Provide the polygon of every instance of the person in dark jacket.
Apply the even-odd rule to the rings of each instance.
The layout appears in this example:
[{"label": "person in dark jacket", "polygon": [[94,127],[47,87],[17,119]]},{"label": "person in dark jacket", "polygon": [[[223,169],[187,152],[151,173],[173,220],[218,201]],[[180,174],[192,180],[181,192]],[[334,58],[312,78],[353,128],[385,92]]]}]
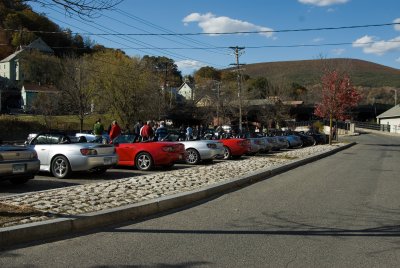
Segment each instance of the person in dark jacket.
[{"label": "person in dark jacket", "polygon": [[161,122],[159,127],[156,129],[155,134],[156,137],[158,141],[162,140],[164,137],[168,135],[168,131],[166,127],[165,128],[165,123],[163,122]]}]

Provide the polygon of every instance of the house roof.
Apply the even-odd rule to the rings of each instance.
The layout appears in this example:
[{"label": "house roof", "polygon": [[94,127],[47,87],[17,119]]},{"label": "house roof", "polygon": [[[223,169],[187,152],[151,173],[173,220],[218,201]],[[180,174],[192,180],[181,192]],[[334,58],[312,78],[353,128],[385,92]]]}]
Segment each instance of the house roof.
[{"label": "house roof", "polygon": [[7,57],[0,61],[0,63],[8,62],[12,60],[18,56],[22,51],[23,53],[23,50],[19,50],[15,52]]},{"label": "house roof", "polygon": [[38,38],[29,44],[26,48],[31,49],[36,49],[40,51],[45,53],[49,53],[53,54],[54,52],[55,51],[51,48],[39,37],[40,38]]},{"label": "house roof", "polygon": [[376,117],[378,118],[385,118],[400,117],[400,104],[398,105],[397,105],[388,110],[381,114]]},{"label": "house roof", "polygon": [[52,93],[56,93],[60,91],[53,85],[41,85],[33,83],[24,83],[23,88],[25,91],[26,92],[39,92]]},{"label": "house roof", "polygon": [[184,81],[180,87],[179,87],[177,91],[179,92],[186,84],[190,89],[194,90],[193,89],[193,85],[188,84],[190,83],[185,82]]},{"label": "house roof", "polygon": [[26,50],[36,49],[40,51],[45,53],[49,53],[53,54],[54,52],[54,50],[49,47],[41,38],[38,38],[26,46],[21,46],[20,49],[7,57],[0,61],[0,63],[7,62],[11,61],[12,60],[17,57],[20,53]]}]

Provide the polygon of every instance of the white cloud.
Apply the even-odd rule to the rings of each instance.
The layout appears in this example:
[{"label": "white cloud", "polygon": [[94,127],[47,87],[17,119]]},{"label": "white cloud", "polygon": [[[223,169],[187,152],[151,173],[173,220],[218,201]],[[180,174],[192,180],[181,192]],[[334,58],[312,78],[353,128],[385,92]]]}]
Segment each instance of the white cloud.
[{"label": "white cloud", "polygon": [[366,35],[366,36],[360,38],[353,42],[353,47],[362,48],[364,53],[369,54],[383,55],[388,52],[396,51],[400,51],[400,36],[386,41],[384,40],[379,40],[375,37]]},{"label": "white cloud", "polygon": [[400,57],[396,59],[396,62],[400,62]]},{"label": "white cloud", "polygon": [[338,4],[343,4],[348,2],[350,0],[298,0],[299,2],[303,4],[307,4],[319,6],[326,6]]},{"label": "white cloud", "polygon": [[[218,17],[211,13],[202,14],[196,13],[192,13],[184,18],[183,21],[184,24],[187,25],[192,22],[197,22],[199,27],[206,33],[212,33],[235,32],[265,31],[272,31],[272,29],[267,27],[261,26],[256,25],[248,22],[230,18],[225,16]],[[272,37],[273,33],[271,32],[265,32],[260,34],[268,37]]]},{"label": "white cloud", "polygon": [[[394,25],[394,29],[398,31],[400,31],[400,24],[396,24],[398,25]],[[398,18],[393,21],[395,23],[400,23],[400,18]]]},{"label": "white cloud", "polygon": [[178,68],[184,75],[187,74],[191,74],[198,69],[199,69],[202,67],[206,66],[206,65],[198,61],[192,60],[181,60],[183,61],[178,61],[174,63],[178,66]]},{"label": "white cloud", "polygon": [[316,37],[318,38],[315,38],[311,41],[317,43],[318,43],[324,40],[324,38]]},{"label": "white cloud", "polygon": [[339,56],[343,54],[346,50],[344,49],[333,49],[332,52],[333,54]]}]

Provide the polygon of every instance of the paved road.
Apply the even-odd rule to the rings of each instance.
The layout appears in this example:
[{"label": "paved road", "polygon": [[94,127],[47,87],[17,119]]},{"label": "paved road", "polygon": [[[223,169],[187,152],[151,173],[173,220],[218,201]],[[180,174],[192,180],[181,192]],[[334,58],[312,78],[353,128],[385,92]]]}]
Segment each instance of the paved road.
[{"label": "paved road", "polygon": [[133,222],[74,237],[66,237],[62,240],[25,246],[0,253],[0,266],[81,267],[119,267],[123,266],[142,267],[398,267],[400,260],[399,219],[400,205],[400,138],[366,135],[355,138],[360,144],[322,160],[298,168],[234,192],[229,193],[185,209],[138,222]]}]

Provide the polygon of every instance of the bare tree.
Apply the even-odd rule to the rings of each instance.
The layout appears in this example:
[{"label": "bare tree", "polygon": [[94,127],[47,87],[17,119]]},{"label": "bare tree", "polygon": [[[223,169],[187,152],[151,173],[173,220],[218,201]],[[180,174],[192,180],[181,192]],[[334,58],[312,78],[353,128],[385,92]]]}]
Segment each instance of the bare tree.
[{"label": "bare tree", "polygon": [[68,108],[69,112],[78,116],[80,123],[80,131],[82,131],[84,118],[90,113],[93,100],[96,96],[97,92],[91,81],[92,70],[88,66],[88,61],[83,58],[71,58],[73,57],[64,59],[61,65],[63,75],[58,84],[58,88],[61,90],[63,98],[63,105]]},{"label": "bare tree", "polygon": [[71,15],[76,14],[82,17],[94,17],[100,12],[104,10],[108,10],[113,8],[124,0],[47,0],[49,1],[43,0],[23,0],[20,2],[28,2],[37,3],[45,7],[48,6],[52,6],[57,5],[63,7],[66,12]]}]

